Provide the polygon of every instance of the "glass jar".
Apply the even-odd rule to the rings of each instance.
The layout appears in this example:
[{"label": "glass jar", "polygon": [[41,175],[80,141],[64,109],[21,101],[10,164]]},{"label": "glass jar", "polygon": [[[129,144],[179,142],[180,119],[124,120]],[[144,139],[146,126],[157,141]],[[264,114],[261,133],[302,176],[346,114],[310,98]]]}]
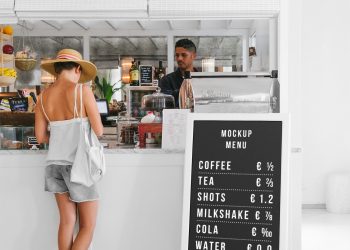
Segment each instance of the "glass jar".
[{"label": "glass jar", "polygon": [[134,145],[137,143],[138,139],[138,126],[139,122],[137,119],[125,114],[126,115],[120,114],[122,115],[118,115],[118,117],[116,121],[117,125],[117,145]]}]

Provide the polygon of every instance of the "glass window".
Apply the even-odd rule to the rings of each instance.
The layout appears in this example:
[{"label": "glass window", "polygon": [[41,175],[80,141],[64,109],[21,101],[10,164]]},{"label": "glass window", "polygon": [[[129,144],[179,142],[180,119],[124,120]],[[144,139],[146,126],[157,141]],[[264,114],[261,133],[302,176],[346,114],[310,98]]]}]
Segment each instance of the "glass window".
[{"label": "glass window", "polygon": [[[120,87],[122,82],[129,83],[129,70],[131,66],[131,62],[134,61],[142,65],[150,65],[156,68],[159,68],[159,61],[162,61],[163,68],[167,67],[167,37],[91,37],[90,42],[90,60],[98,67],[98,76],[107,78],[113,83],[118,82],[115,87]],[[113,97],[115,99],[122,100],[121,91],[118,91]]]},{"label": "glass window", "polygon": [[27,85],[39,85],[43,83],[49,83],[53,81],[53,77],[49,74],[45,72],[40,69],[41,60],[55,58],[58,51],[64,48],[71,48],[76,50],[83,54],[83,41],[82,37],[44,37],[18,36],[14,36],[14,44],[15,52],[22,51],[20,50],[28,49],[32,52],[35,52],[37,61],[35,69],[31,71],[25,71],[17,70],[16,88],[24,88],[29,86]]},{"label": "glass window", "polygon": [[[216,36],[195,36],[191,37],[175,37],[175,43],[179,40],[185,38],[189,39],[195,43],[197,50],[197,56],[194,62],[194,66],[198,71],[203,72],[223,72],[242,71],[242,38],[238,36],[234,36],[228,37],[224,36],[220,37]],[[177,65],[175,60],[175,70]]]},{"label": "glass window", "polygon": [[22,50],[23,46],[26,47],[33,48],[37,55],[37,59],[50,58],[55,58],[58,51],[65,48],[69,48],[74,49],[78,51],[83,55],[83,41],[82,37],[22,37],[14,37],[14,46],[16,51]]},{"label": "glass window", "polygon": [[254,32],[249,38],[249,47],[256,47],[256,33]]},{"label": "glass window", "polygon": [[167,41],[166,37],[92,37],[90,41],[90,60],[95,63],[99,69],[108,69],[115,68],[120,64],[119,60],[126,58],[131,58],[136,61],[140,61],[142,65],[146,64],[151,65],[158,66],[158,61],[161,60],[166,64],[167,58]]}]

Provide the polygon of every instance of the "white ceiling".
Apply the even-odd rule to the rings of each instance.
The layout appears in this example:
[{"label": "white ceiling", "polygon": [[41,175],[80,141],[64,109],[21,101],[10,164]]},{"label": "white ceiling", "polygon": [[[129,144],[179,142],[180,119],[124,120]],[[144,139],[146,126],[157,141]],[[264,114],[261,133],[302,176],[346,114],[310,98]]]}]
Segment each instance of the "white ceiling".
[{"label": "white ceiling", "polygon": [[[230,29],[249,29],[253,23],[253,19],[236,19],[234,20],[148,20],[130,21],[108,20],[103,21],[101,20],[48,20],[41,20],[21,21],[18,25],[14,25],[15,35],[22,35],[24,32],[29,33],[34,31],[47,30],[52,30],[58,32],[62,31],[77,30],[85,31],[90,30],[106,30],[110,29],[111,31],[124,30],[191,30],[207,30]],[[23,31],[23,26],[27,27],[27,31]]]},{"label": "white ceiling", "polygon": [[0,23],[4,24],[9,23],[16,23],[23,20],[69,20],[73,19],[80,20],[154,20],[214,20],[238,18],[269,18],[278,16],[280,8],[280,0],[195,0],[127,0],[97,0],[99,1],[74,0],[1,0],[0,9]]}]

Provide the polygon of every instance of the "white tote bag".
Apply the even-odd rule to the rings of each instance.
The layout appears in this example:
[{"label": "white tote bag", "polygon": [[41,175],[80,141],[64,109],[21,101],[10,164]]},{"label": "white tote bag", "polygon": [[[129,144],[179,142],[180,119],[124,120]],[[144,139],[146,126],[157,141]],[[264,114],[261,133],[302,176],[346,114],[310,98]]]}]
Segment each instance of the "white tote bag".
[{"label": "white tote bag", "polygon": [[73,182],[85,185],[86,186],[90,186],[96,183],[102,178],[106,171],[105,162],[105,158],[103,148],[91,126],[85,127],[82,118],[82,85],[80,85],[80,116],[81,120],[80,125],[80,133],[78,145],[76,154],[74,162],[72,167],[70,180]]}]

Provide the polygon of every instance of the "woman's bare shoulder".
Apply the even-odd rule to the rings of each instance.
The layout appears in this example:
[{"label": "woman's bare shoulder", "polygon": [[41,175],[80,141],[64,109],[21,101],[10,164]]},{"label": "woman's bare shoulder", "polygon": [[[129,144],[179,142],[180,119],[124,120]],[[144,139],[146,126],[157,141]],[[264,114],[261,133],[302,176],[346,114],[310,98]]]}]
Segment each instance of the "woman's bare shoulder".
[{"label": "woman's bare shoulder", "polygon": [[84,96],[88,97],[89,98],[94,98],[94,96],[92,91],[90,87],[91,86],[85,85],[83,84],[82,88]]}]

